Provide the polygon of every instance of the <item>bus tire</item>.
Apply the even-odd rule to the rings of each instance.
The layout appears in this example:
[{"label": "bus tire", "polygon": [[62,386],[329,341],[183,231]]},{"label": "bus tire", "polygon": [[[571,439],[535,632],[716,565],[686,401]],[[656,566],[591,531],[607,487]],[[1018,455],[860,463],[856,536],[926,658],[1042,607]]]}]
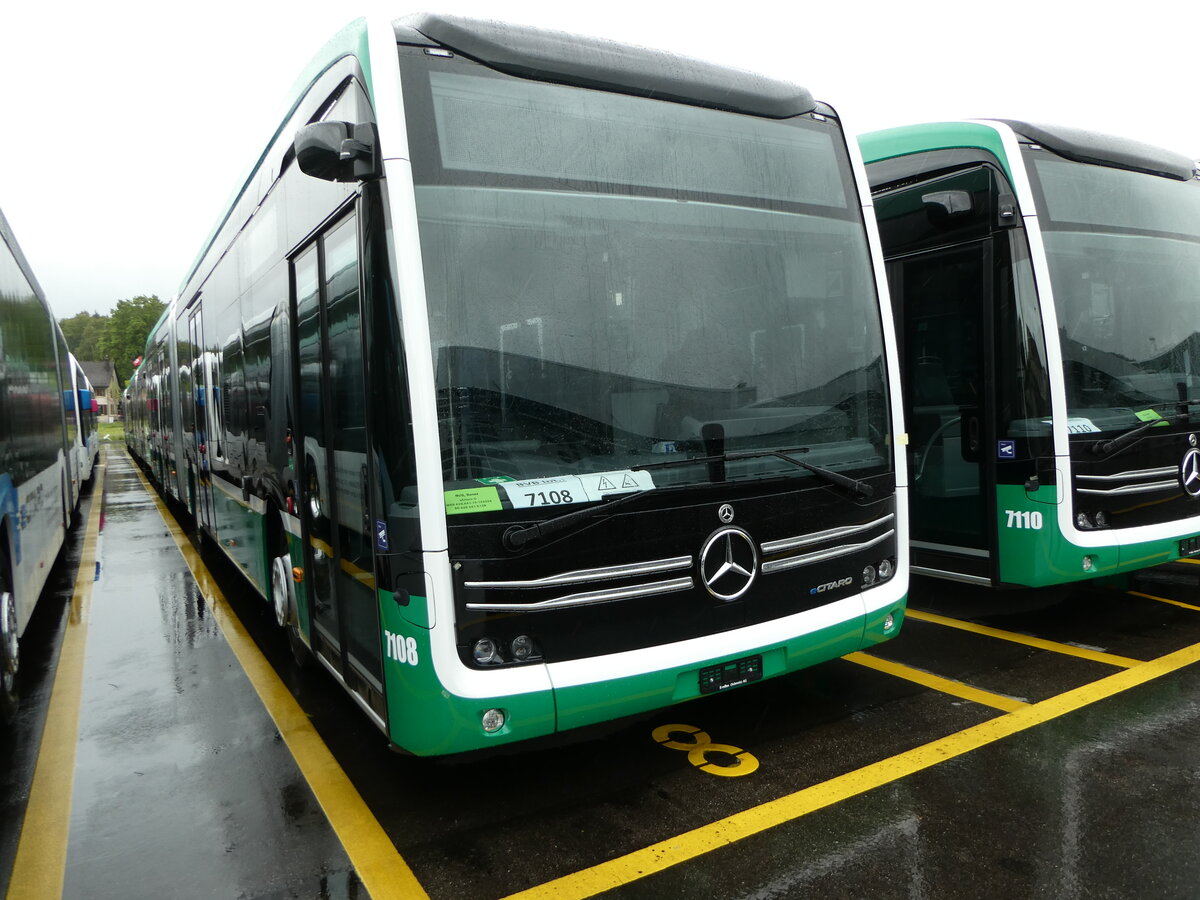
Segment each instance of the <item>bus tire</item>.
[{"label": "bus tire", "polygon": [[273,557],[271,567],[271,602],[276,623],[286,632],[292,657],[297,667],[301,669],[307,668],[313,662],[311,650],[300,635],[298,611],[294,581],[292,577],[291,557],[284,544],[279,555]]},{"label": "bus tire", "polygon": [[285,554],[274,557],[271,568],[271,596],[273,611],[277,625],[281,628],[285,628],[289,626],[294,615],[295,604],[293,584],[291,574],[290,555]]},{"label": "bus tire", "polygon": [[0,565],[0,723],[7,724],[15,717],[18,704],[17,680],[19,661],[18,629],[15,596],[12,591],[7,565]]}]

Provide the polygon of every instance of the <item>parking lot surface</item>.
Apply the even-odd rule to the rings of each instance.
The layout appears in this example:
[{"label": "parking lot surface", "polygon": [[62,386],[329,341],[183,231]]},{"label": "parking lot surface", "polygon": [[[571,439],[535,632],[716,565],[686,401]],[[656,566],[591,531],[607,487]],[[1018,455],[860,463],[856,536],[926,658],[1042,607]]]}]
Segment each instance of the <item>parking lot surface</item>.
[{"label": "parking lot surface", "polygon": [[[322,671],[298,670],[264,603],[210,550],[198,550],[154,498],[123,451],[110,450],[85,523],[60,562],[27,644],[25,704],[16,728],[1,737],[0,881],[10,896],[122,897],[730,897],[1193,897],[1200,872],[1190,841],[1200,823],[1200,691],[1200,565],[1178,562],[1126,584],[1001,593],[914,578],[900,638],[801,673],[494,754],[427,760],[392,754],[373,725]],[[75,732],[57,726],[55,703],[74,707]],[[96,575],[87,578],[89,527]]]}]

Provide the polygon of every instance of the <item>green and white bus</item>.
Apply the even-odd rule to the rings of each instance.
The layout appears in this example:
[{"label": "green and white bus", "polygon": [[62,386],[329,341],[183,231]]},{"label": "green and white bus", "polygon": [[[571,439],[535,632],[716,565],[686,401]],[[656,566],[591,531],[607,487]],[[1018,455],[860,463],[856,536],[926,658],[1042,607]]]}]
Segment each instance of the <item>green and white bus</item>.
[{"label": "green and white bus", "polygon": [[131,444],[157,482],[273,603],[279,623],[336,677],[395,746],[423,756],[475,749],[634,714],[793,671],[895,636],[902,622],[907,585],[905,488],[894,342],[865,174],[835,112],[795,85],[635,47],[494,23],[424,15],[394,22],[356,22],[339,34],[302,77],[289,110],[152,335],[130,393]]},{"label": "green and white bus", "polygon": [[1075,129],[1013,121],[980,120],[903,127],[861,136],[888,272],[900,346],[910,447],[914,572],[988,585],[1045,586],[1136,570],[1200,552],[1200,184],[1193,159],[1137,142]]}]

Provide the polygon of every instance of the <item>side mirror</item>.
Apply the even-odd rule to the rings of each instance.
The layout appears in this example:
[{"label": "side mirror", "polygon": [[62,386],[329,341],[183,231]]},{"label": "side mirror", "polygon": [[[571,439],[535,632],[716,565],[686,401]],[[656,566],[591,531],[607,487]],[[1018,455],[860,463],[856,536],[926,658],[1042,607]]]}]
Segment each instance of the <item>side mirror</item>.
[{"label": "side mirror", "polygon": [[378,131],[375,123],[355,124],[339,121],[312,122],[298,131],[293,143],[299,168],[306,174],[326,181],[348,182],[374,180],[382,176],[382,166],[378,145]]}]

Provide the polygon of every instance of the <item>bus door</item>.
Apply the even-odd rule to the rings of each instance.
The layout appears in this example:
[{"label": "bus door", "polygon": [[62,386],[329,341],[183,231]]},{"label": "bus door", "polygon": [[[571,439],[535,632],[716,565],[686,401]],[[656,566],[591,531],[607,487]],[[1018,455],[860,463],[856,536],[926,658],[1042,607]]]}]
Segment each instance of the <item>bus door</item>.
[{"label": "bus door", "polygon": [[305,554],[305,582],[311,615],[313,648],[342,675],[348,687],[382,717],[382,651],[373,565],[373,531],[370,515],[363,344],[361,328],[359,242],[356,216],[352,214],[340,220],[293,259],[295,375],[299,432],[296,453]]},{"label": "bus door", "polygon": [[201,528],[207,528],[215,534],[215,524],[213,512],[212,487],[208,443],[212,433],[208,400],[213,396],[210,385],[211,379],[207,356],[203,350],[204,335],[201,304],[196,304],[189,320],[189,341],[192,357],[190,364],[192,374],[191,395],[190,401],[194,414],[194,433],[192,455],[195,460],[196,498],[196,515]]},{"label": "bus door", "polygon": [[909,436],[911,529],[915,561],[920,567],[970,576],[970,580],[991,580],[991,547],[994,498],[993,432],[990,328],[994,274],[990,216],[991,176],[984,168],[908,188],[904,201],[910,222],[918,209],[923,232],[913,243],[921,249],[889,259],[888,276],[898,323]]}]

